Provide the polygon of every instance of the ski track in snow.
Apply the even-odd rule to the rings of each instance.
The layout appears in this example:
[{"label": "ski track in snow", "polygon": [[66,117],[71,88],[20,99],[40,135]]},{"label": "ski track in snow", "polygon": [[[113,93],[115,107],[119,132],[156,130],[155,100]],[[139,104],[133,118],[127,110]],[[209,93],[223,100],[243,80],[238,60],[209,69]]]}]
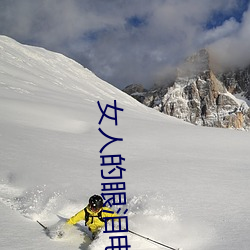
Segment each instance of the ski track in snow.
[{"label": "ski track in snow", "polygon": [[60,202],[60,193],[46,194],[46,186],[34,188],[33,190],[27,190],[25,191],[19,188],[14,187],[8,184],[1,183],[0,186],[0,201],[4,204],[12,209],[17,211],[23,216],[34,221],[39,218],[42,219],[48,219],[48,216],[52,213],[54,209],[56,209]]},{"label": "ski track in snow", "polygon": [[[23,190],[13,186],[9,183],[0,183],[0,201],[9,208],[18,212],[22,216],[35,222],[38,220],[46,223],[50,230],[50,238],[57,241],[63,241],[69,245],[79,243],[79,249],[87,249],[96,250],[103,249],[111,243],[107,234],[101,233],[98,239],[93,242],[90,241],[87,230],[83,222],[78,225],[67,230],[62,240],[57,238],[57,232],[65,225],[65,219],[59,219],[57,214],[61,214],[67,218],[74,214],[74,212],[82,208],[82,204],[66,200],[63,193],[55,193],[50,192],[46,185],[28,190]],[[129,221],[129,229],[150,238],[177,248],[177,244],[187,245],[186,249],[191,249],[195,244],[196,248],[200,244],[204,244],[204,239],[199,243],[199,228],[203,230],[202,226],[197,224],[192,227],[181,221],[178,216],[171,207],[166,207],[163,202],[164,198],[161,194],[145,194],[138,195],[128,199],[127,206],[129,211],[128,215]],[[133,249],[161,249],[157,244],[128,233],[129,241]],[[128,235],[121,232],[119,235]],[[116,211],[118,207],[112,208]],[[165,238],[166,242],[161,241]],[[180,235],[182,239],[180,243]]]}]

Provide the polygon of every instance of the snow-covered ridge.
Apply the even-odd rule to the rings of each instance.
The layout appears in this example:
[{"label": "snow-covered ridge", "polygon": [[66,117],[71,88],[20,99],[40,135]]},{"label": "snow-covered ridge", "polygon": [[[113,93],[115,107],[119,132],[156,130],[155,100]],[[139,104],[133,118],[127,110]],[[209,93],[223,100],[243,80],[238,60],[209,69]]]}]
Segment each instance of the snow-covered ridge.
[{"label": "snow-covered ridge", "polygon": [[0,83],[4,89],[8,89],[18,93],[35,95],[40,87],[43,91],[45,96],[38,96],[45,98],[48,93],[44,91],[50,92],[55,90],[63,95],[66,91],[70,91],[77,96],[85,94],[91,98],[102,100],[106,97],[109,98],[113,98],[117,95],[123,96],[122,101],[124,105],[133,106],[137,104],[131,98],[127,98],[123,93],[113,86],[97,77],[89,70],[83,67],[83,66],[59,53],[51,52],[42,48],[38,47],[23,45],[10,38],[4,36],[0,36],[0,66],[1,78]]},{"label": "snow-covered ridge", "polygon": [[[42,48],[24,45],[19,43],[14,40],[4,36],[0,36],[0,75],[1,101],[0,112],[5,110],[8,106],[9,113],[2,115],[2,119],[13,120],[26,125],[55,130],[75,133],[79,133],[88,130],[88,122],[81,118],[73,118],[74,110],[70,107],[76,104],[86,106],[90,103],[109,100],[120,99],[120,105],[133,110],[135,106],[139,107],[144,110],[146,109],[130,97],[108,83],[102,80],[96,76],[90,71],[74,61],[58,53],[51,52]],[[64,102],[70,104],[62,110],[55,105],[51,106],[50,104],[57,104],[64,105]],[[73,100],[69,103],[68,95],[72,96]],[[20,105],[23,111],[20,114]]]}]

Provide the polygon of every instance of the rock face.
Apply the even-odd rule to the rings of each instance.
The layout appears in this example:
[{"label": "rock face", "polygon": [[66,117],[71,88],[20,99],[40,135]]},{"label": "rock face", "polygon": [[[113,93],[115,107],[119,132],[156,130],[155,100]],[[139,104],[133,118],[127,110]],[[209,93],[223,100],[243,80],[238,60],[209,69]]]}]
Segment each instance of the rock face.
[{"label": "rock face", "polygon": [[[168,115],[174,116],[197,125],[228,128],[243,129],[248,129],[250,126],[250,110],[246,102],[237,98],[232,94],[241,93],[248,97],[250,96],[249,85],[250,68],[233,72],[229,72],[217,75],[211,70],[208,50],[203,49],[196,54],[188,58],[177,70],[177,76],[174,82],[170,87],[168,86],[155,87],[147,92],[141,85],[141,88],[137,88],[135,92],[129,93],[144,104]],[[132,89],[132,84],[129,88]]]},{"label": "rock face", "polygon": [[221,74],[218,74],[218,79],[224,83],[229,92],[234,94],[241,93],[249,100],[250,100],[250,66],[249,66],[244,69],[228,70],[228,71]]},{"label": "rock face", "polygon": [[148,90],[144,89],[143,85],[139,84],[132,84],[128,86],[124,89],[122,90],[126,93],[132,96],[137,100],[138,100],[138,101],[143,103],[144,99],[144,95],[145,95],[147,91]]}]

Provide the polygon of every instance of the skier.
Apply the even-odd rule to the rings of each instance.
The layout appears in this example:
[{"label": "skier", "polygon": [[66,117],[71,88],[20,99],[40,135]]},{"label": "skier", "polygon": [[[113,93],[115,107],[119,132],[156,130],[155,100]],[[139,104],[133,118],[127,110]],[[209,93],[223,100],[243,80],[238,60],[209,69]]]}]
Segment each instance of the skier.
[{"label": "skier", "polygon": [[[83,209],[73,216],[67,221],[67,224],[71,225],[75,224],[81,220],[85,220],[85,224],[91,232],[92,234],[92,238],[94,239],[100,231],[103,226],[104,228],[105,222],[105,217],[119,217],[119,215],[111,210],[110,208],[104,207],[103,206],[103,200],[101,196],[97,195],[92,195],[89,200],[89,204]],[[105,212],[105,211],[109,211],[110,212]]]}]

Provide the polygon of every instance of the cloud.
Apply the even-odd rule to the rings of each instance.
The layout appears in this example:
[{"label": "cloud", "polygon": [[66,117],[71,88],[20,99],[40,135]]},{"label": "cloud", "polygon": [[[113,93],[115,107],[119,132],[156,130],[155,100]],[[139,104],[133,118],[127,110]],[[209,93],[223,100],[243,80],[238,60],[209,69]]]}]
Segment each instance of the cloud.
[{"label": "cloud", "polygon": [[[51,0],[37,1],[29,0],[15,1],[1,0],[0,5],[0,33],[10,36],[21,42],[37,45],[52,50],[60,52],[78,61],[102,78],[121,88],[131,83],[143,83],[147,87],[157,81],[166,79],[166,73],[187,56],[199,49],[213,44],[214,51],[220,52],[223,46],[234,47],[240,38],[242,45],[245,39],[249,40],[248,21],[248,13],[245,13],[242,23],[232,17],[235,10],[239,10],[239,1],[235,0],[199,0],[183,0],[179,1],[173,0],[126,0],[104,0],[74,0],[70,1],[64,0]],[[206,26],[215,17],[214,13],[221,14],[228,18],[213,28],[208,30]],[[247,49],[247,43],[242,47]],[[237,33],[237,38],[232,35]]]},{"label": "cloud", "polygon": [[[210,50],[213,54],[217,63],[224,65],[226,67],[244,67],[250,64],[250,58],[249,54],[250,48],[250,9],[243,14],[242,22],[237,24],[238,27],[220,39],[215,40],[214,42],[210,44]],[[226,24],[219,28],[222,29],[226,29],[227,24]]]},{"label": "cloud", "polygon": [[233,17],[228,20],[225,20],[223,24],[222,25],[212,29],[204,31],[204,32],[200,39],[200,43],[203,44],[210,44],[214,42],[218,41],[226,37],[230,36],[238,31],[240,27],[240,25]]}]

